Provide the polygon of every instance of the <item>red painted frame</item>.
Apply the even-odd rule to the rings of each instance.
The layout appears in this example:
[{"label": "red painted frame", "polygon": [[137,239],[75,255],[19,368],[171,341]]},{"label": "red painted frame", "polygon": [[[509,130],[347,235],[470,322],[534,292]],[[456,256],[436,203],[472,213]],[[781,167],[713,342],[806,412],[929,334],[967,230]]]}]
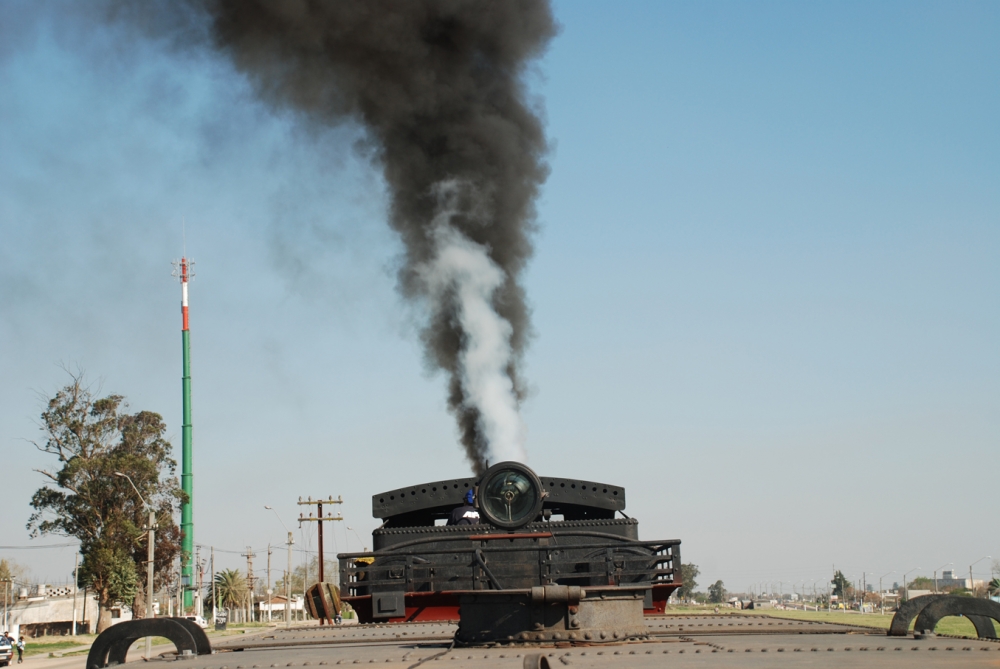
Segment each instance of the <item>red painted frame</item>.
[{"label": "red painted frame", "polygon": [[[406,617],[391,618],[383,621],[389,623],[420,622],[459,622],[459,591],[440,591],[438,592],[418,592],[404,593]],[[653,608],[644,609],[644,615],[656,615],[664,613],[668,598],[677,589],[681,587],[680,583],[652,585],[652,594]],[[343,597],[343,601],[350,603],[361,623],[374,623],[371,595]]]}]

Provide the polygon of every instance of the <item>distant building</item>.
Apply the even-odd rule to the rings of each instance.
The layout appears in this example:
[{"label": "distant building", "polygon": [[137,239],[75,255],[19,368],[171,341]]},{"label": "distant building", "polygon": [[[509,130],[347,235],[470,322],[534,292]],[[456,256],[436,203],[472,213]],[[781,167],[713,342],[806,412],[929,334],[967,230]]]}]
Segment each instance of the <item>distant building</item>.
[{"label": "distant building", "polygon": [[[74,614],[74,588],[69,586],[52,589],[41,583],[32,589],[20,587],[19,598],[9,607],[7,627],[14,637],[23,636],[30,638],[46,635],[67,635],[72,633]],[[78,633],[93,633],[96,629],[98,610],[96,595],[92,592],[76,591],[76,617]],[[112,624],[132,619],[132,612],[127,606],[111,608],[111,620]]]},{"label": "distant building", "polygon": [[937,579],[937,586],[939,590],[944,589],[964,588],[970,590],[985,587],[986,581],[979,579],[957,578],[952,570],[947,570],[942,572],[941,577]]},{"label": "distant building", "polygon": [[[269,613],[271,620],[282,620],[284,616],[287,600],[283,595],[274,595],[268,600],[262,600],[255,603],[255,608],[261,615],[257,618],[261,620],[266,620]],[[304,609],[304,598],[300,595],[293,595],[292,598],[290,608],[293,618],[299,615]]]},{"label": "distant building", "polygon": [[755,610],[764,609],[773,609],[775,602],[771,600],[752,600],[746,608]]}]

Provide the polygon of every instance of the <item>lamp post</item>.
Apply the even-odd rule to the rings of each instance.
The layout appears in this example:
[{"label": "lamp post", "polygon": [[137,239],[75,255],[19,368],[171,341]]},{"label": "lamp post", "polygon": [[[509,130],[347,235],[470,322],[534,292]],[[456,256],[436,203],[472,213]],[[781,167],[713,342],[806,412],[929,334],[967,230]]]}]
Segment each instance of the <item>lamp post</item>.
[{"label": "lamp post", "polygon": [[271,506],[265,505],[264,509],[271,510],[287,533],[287,575],[285,581],[286,598],[285,613],[285,617],[286,627],[290,627],[291,617],[291,589],[292,567],[292,546],[294,542],[293,534],[284,524],[277,512]]},{"label": "lamp post", "polygon": [[953,561],[939,567],[934,570],[934,591],[936,595],[938,592],[938,585],[937,572],[942,569],[946,566],[950,566],[954,565]]},{"label": "lamp post", "polygon": [[[148,538],[147,571],[146,614],[146,619],[151,619],[153,615],[153,607],[152,602],[154,583],[154,566],[155,546],[154,542],[155,526],[155,509],[147,503],[129,476],[120,472],[114,472],[115,476],[126,478],[148,512]],[[146,660],[151,659],[151,637],[146,636]]]},{"label": "lamp post", "polygon": [[908,574],[921,569],[922,568],[914,568],[909,571],[904,573],[903,578],[903,586],[905,599],[909,600],[908,599],[908,588],[906,578]]},{"label": "lamp post", "polygon": [[970,565],[969,570],[970,577],[969,582],[969,590],[974,593],[974,587],[972,567],[977,564],[983,560],[988,559],[992,559],[991,556],[985,556]]},{"label": "lamp post", "polygon": [[879,577],[879,586],[880,602],[881,614],[884,615],[884,592],[882,588],[882,579],[887,576],[896,572],[893,570]]}]

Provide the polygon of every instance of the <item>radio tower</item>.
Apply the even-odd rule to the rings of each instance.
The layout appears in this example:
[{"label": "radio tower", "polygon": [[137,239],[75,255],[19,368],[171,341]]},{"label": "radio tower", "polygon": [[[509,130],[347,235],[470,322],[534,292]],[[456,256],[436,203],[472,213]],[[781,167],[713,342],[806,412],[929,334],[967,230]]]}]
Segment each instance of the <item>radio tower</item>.
[{"label": "radio tower", "polygon": [[173,275],[179,277],[182,290],[182,395],[182,467],[181,486],[188,499],[182,504],[181,515],[182,548],[181,555],[181,579],[184,590],[183,605],[186,609],[192,605],[192,588],[194,584],[194,568],[192,560],[194,543],[193,538],[193,512],[192,508],[193,496],[192,437],[190,349],[188,302],[188,281],[195,275],[191,270],[194,263],[185,256],[174,262],[175,269]]}]

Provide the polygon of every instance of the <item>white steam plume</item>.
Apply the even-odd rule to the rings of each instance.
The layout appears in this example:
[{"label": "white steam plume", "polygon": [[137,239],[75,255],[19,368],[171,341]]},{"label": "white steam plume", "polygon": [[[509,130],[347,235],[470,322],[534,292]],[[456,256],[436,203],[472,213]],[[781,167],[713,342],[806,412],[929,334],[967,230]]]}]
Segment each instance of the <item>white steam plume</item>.
[{"label": "white steam plume", "polygon": [[464,407],[478,410],[481,433],[487,438],[490,461],[526,461],[525,440],[526,429],[520,415],[513,383],[507,371],[512,359],[511,337],[513,329],[509,321],[499,315],[493,305],[494,295],[507,278],[501,268],[490,259],[486,248],[466,237],[451,224],[452,219],[458,212],[456,203],[461,187],[456,181],[441,182],[435,189],[441,206],[429,231],[434,247],[433,258],[420,266],[419,273],[433,309],[451,307],[464,337],[458,356],[458,372],[462,378]]}]

